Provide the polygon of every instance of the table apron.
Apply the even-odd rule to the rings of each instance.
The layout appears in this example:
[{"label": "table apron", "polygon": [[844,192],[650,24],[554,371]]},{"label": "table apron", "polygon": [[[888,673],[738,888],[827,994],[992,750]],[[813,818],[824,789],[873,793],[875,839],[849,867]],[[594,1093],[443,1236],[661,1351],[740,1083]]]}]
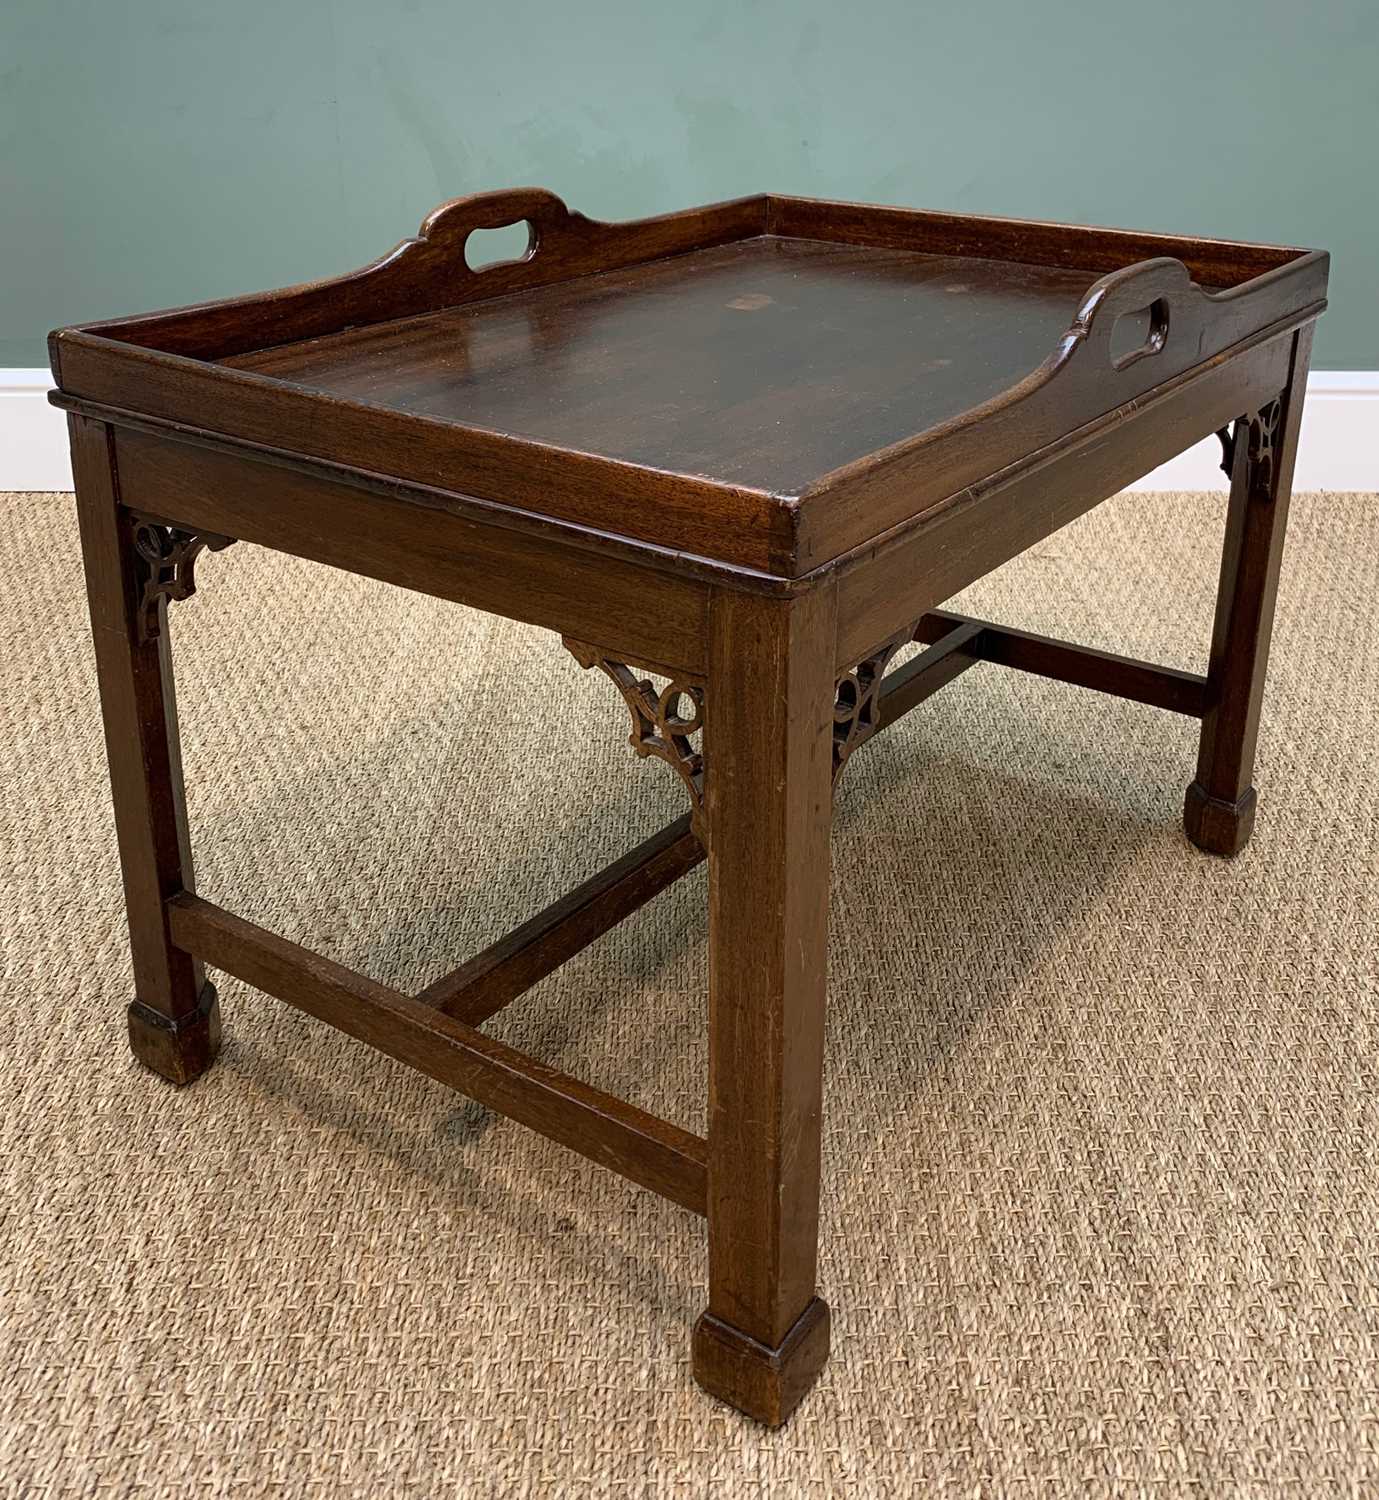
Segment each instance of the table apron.
[{"label": "table apron", "polygon": [[935,512],[934,518],[854,553],[839,568],[838,670],[844,672],[900,630],[1002,564],[1014,558],[1164,462],[1280,392],[1288,383],[1294,335],[1291,331],[1251,349],[1108,424],[1094,424],[1084,441],[1055,445],[1046,457],[970,488]]},{"label": "table apron", "polygon": [[343,483],[245,457],[117,426],[114,444],[122,504],[180,527],[222,534],[584,639],[648,665],[701,674],[707,667],[708,583],[497,525],[489,525],[442,509],[413,505]]}]

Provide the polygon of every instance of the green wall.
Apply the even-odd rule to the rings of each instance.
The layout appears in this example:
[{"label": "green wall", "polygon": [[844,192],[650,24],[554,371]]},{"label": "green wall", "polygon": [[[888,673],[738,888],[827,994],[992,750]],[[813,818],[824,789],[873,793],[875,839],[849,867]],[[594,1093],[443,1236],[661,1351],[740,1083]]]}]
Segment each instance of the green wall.
[{"label": "green wall", "polygon": [[593,217],[637,216],[760,189],[1301,243],[1333,251],[1332,313],[1322,323],[1314,363],[1323,368],[1379,368],[1379,4],[1374,0],[987,0],[983,3],[776,3],[513,0],[471,5],[429,0],[0,0],[0,366],[43,364],[48,327],[282,284],[359,265],[409,233],[440,199],[511,184],[544,184]]}]

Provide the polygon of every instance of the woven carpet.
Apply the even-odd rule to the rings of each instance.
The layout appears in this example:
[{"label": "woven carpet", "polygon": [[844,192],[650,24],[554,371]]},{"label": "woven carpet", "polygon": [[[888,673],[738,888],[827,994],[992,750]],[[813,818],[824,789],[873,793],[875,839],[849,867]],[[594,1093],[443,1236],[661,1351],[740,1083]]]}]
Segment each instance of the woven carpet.
[{"label": "woven carpet", "polygon": [[[972,671],[854,757],[840,790],[835,829],[821,1286],[834,1311],[833,1357],[790,1425],[770,1434],[700,1394],[689,1373],[689,1326],[706,1301],[703,1223],[229,978],[219,984],[228,1040],[217,1068],[180,1093],[135,1067],[122,1034],[131,985],[71,497],[0,496],[4,1076],[0,1134],[0,1493],[16,1496],[1379,1495],[1379,959],[1379,495],[1305,495],[1295,502],[1259,756],[1256,840],[1232,863],[1199,854],[1178,821],[1196,750],[1192,721],[985,666]],[[202,893],[384,981],[419,988],[681,811],[679,782],[627,750],[625,708],[602,676],[581,672],[553,636],[241,545],[201,562],[198,597],[174,609],[190,811]],[[702,868],[490,1023],[495,1034],[699,1131],[704,1128],[706,943]],[[970,611],[1201,670],[1224,512],[1221,496],[1123,495],[963,596]]]}]

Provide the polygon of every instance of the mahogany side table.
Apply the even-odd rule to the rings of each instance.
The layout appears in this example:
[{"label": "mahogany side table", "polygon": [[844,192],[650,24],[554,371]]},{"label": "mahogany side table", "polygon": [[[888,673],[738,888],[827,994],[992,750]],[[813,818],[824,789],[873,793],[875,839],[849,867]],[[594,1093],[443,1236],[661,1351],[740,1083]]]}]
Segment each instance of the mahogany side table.
[{"label": "mahogany side table", "polygon": [[[520,189],[452,200],[380,261],[347,276],[261,295],[58,331],[50,341],[56,405],[66,408],[133,957],[130,1045],[148,1068],[184,1085],[215,1059],[221,1027],[208,964],[294,1005],[707,1218],[711,1296],[693,1334],[694,1375],[705,1389],[769,1425],[785,1420],[827,1359],[830,1314],[816,1287],[830,821],[833,783],[866,740],[977,663],[999,663],[1200,719],[1200,755],[1185,801],[1186,835],[1203,850],[1229,857],[1248,840],[1256,812],[1252,765],[1313,323],[1325,306],[1328,258],[1317,251],[763,196],[630,223],[591,222],[544,190]],[[192,594],[197,556],[236,540],[263,545],[548,628],[627,700],[635,752],[665,762],[684,784],[686,815],[484,952],[413,995],[370,980],[197,896],[184,811],[168,638],[168,604]],[[942,601],[1194,442],[1219,432],[1232,488],[1207,674],[1180,672],[941,610]],[[486,1036],[483,1021],[707,856],[709,864],[709,1125],[705,1140]],[[473,233],[526,221],[525,256],[472,270]],[[889,672],[892,655],[914,640],[928,648]]]}]

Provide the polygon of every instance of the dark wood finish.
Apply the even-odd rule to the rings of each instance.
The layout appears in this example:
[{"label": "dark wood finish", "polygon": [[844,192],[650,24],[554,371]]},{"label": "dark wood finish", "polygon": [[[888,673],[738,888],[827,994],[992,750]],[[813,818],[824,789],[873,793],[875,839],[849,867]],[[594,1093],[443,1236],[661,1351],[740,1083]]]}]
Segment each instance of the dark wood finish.
[{"label": "dark wood finish", "polygon": [[761,1344],[706,1311],[695,1324],[694,1365],[696,1378],[706,1390],[771,1428],[783,1424],[806,1394],[826,1362],[830,1348],[831,1316],[827,1303],[815,1296],[776,1347]]},{"label": "dark wood finish", "polygon": [[[964,647],[974,658],[1192,717],[1202,717],[1205,710],[1207,679],[1201,675],[1151,663],[946,611],[935,611],[924,617],[916,632],[916,639],[937,641],[947,648],[960,630],[968,633]],[[916,668],[925,658],[921,657],[909,665]]]},{"label": "dark wood finish", "polygon": [[768,199],[766,233],[852,245],[913,250],[939,256],[978,257],[1028,265],[1081,269],[1092,265],[1111,272],[1155,259],[1170,258],[1182,261],[1194,279],[1206,287],[1225,289],[1278,270],[1310,252],[1297,248],[1051,222],[772,195]]},{"label": "dark wood finish", "polygon": [[[707,476],[768,495],[803,493],[819,476],[958,416],[1022,380],[1057,345],[1098,273],[766,236],[550,287],[531,294],[450,308],[401,323],[371,324],[234,358],[233,368],[335,396],[607,457],[654,470]],[[788,413],[776,389],[763,391],[762,372],[808,370],[794,386]]]},{"label": "dark wood finish", "polygon": [[[1228,292],[1210,293],[1191,281],[1181,262],[1162,258],[1102,276],[1087,292],[1071,325],[1051,355],[1025,379],[945,422],[827,475],[801,494],[797,557],[803,571],[914,515],[916,499],[933,503],[1062,439],[1069,429],[1130,403],[1260,331],[1261,296],[1280,309],[1299,299],[1318,296],[1311,269],[1303,260]],[[1163,306],[1163,342],[1129,364],[1118,364],[1111,351],[1117,320],[1151,306]],[[1296,326],[1306,305],[1273,318],[1266,326],[1282,332]]]},{"label": "dark wood finish", "polygon": [[179,1087],[195,1081],[212,1065],[223,1041],[217,990],[209,981],[203,981],[193,1011],[173,1017],[136,999],[127,1007],[127,1030],[132,1053],[143,1065]]},{"label": "dark wood finish", "polygon": [[697,1136],[565,1074],[413,998],[352,971],[191,894],[174,895],[167,906],[173,941],[183,950],[288,1003],[474,1099],[699,1214],[706,1211],[707,1143]]},{"label": "dark wood finish", "polygon": [[112,433],[103,425],[73,416],[69,422],[78,514],[129,930],[135,994],[128,1012],[129,1041],[136,1058],[179,1086],[193,1081],[212,1063],[220,1045],[219,1005],[200,963],[170,942],[163,901],[192,884],[191,848],[187,828],[165,597],[155,599],[153,630],[146,626],[144,591],[131,516],[120,508]]},{"label": "dark wood finish", "polygon": [[1184,825],[1190,839],[1205,851],[1228,857],[1241,851],[1253,831],[1257,797],[1251,778],[1266,675],[1274,609],[1311,346],[1311,327],[1295,335],[1288,384],[1279,397],[1238,420],[1232,447],[1231,487],[1196,778],[1187,788]]},{"label": "dark wood finish", "polygon": [[[1201,757],[1185,810],[1189,837],[1219,854],[1241,847],[1253,816],[1252,764],[1312,322],[1325,306],[1327,256],[1303,250],[762,196],[630,224],[594,224],[539,189],[455,199],[384,259],[344,278],[54,334],[55,403],[68,410],[135,971],[130,1038],[144,1062],[181,1082],[208,1065],[219,1037],[215,997],[199,965],[211,962],[709,1218],[710,1296],[694,1335],[694,1373],[704,1387],[769,1425],[785,1420],[828,1356],[829,1315],[816,1283],[831,784],[854,750],[978,662],[1002,664],[1202,719]],[[413,998],[220,911],[193,894],[167,643],[167,605],[191,594],[196,556],[237,538],[546,627],[611,678],[633,713],[632,748],[667,763],[684,782],[691,813]],[[943,611],[943,601],[1194,442],[1231,425],[1232,496],[1209,672],[1204,678]],[[475,1026],[699,861],[707,844],[710,869],[710,1134],[703,1140],[485,1037]],[[522,220],[531,226],[526,256],[475,272],[465,258],[471,232]],[[895,652],[914,639],[930,648],[891,672]]]},{"label": "dark wood finish", "polygon": [[[787,1335],[815,1298],[829,864],[836,593],[826,585],[787,603],[725,592],[713,602],[707,724],[710,937],[709,1050],[709,1318],[695,1327],[695,1376],[709,1391],[737,1404],[754,1395],[761,1400],[748,1410],[763,1423],[780,1422],[827,1357],[827,1333],[787,1346]],[[755,1364],[755,1381],[718,1385],[725,1365],[718,1351],[726,1339],[736,1344],[735,1364]]]},{"label": "dark wood finish", "polygon": [[433,982],[416,997],[454,1018],[476,1027],[701,863],[706,854],[686,815],[670,824],[464,964]]},{"label": "dark wood finish", "polygon": [[[676,256],[761,234],[765,227],[766,198],[754,196],[623,224],[594,221],[568,209],[556,195],[541,188],[512,188],[454,198],[432,210],[417,233],[372,263],[352,273],[261,294],[88,325],[87,331],[115,340],[192,359],[220,360],[279,344],[325,337],[350,327],[408,318],[450,307],[526,293],[548,285]],[[473,230],[503,227],[526,221],[534,232],[521,258],[471,271],[466,258],[466,243]]]},{"label": "dark wood finish", "polygon": [[141,433],[163,440],[305,476],[332,485],[344,485],[403,505],[450,512],[484,528],[541,538],[567,549],[630,562],[640,569],[709,582],[729,580],[735,587],[780,595],[796,591],[796,583],[759,570],[718,561],[502,503],[391,476],[379,472],[222,434],[188,422],[175,422],[125,408],[78,398],[54,389],[48,400],[58,408],[131,433]]}]

